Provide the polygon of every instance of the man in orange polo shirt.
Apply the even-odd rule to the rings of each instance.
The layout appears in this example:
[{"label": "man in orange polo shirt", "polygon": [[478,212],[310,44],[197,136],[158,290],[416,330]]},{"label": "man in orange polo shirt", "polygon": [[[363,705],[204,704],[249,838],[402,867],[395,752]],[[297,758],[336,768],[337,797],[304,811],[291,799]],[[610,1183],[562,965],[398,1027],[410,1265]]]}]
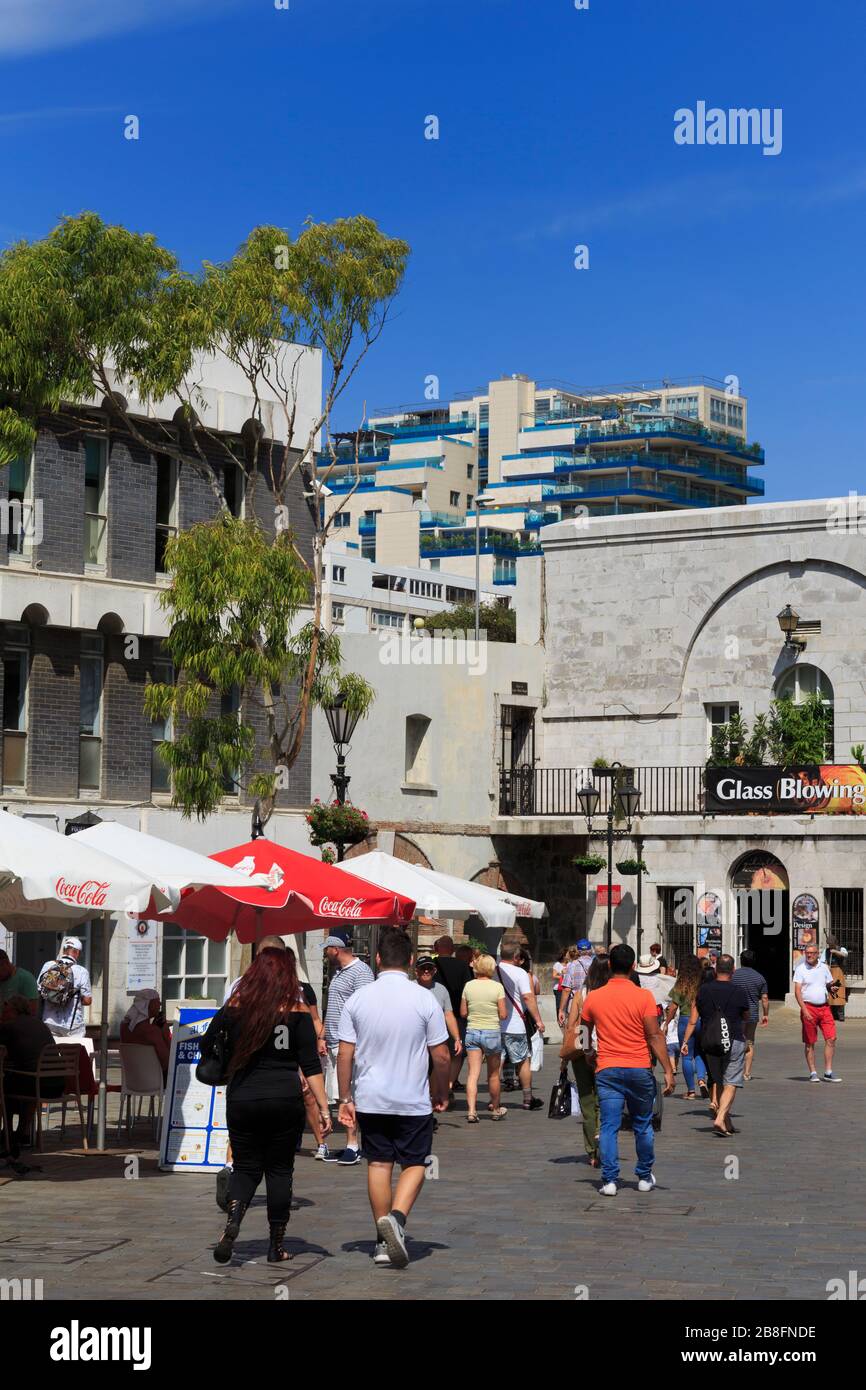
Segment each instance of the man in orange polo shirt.
[{"label": "man in orange polo shirt", "polygon": [[595,1030],[597,1042],[596,1084],[601,1116],[599,1149],[602,1171],[601,1194],[616,1196],[619,1175],[618,1136],[625,1103],[632,1119],[637,1157],[636,1170],[639,1192],[650,1192],[655,1185],[652,1117],[655,1094],[652,1055],[661,1063],[665,1078],[664,1095],[674,1092],[674,1074],[659,1023],[655,997],[630,980],[636,953],[627,945],[618,945],[610,951],[611,978],[608,984],[588,994],[582,1010],[581,1023]]}]

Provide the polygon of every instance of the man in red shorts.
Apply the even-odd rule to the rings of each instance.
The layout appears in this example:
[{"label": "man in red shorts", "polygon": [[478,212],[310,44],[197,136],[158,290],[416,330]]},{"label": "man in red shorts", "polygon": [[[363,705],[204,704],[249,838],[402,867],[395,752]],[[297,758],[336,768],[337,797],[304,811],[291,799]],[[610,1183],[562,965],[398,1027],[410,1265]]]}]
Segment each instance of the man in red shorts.
[{"label": "man in red shorts", "polygon": [[805,947],[805,960],[798,965],[793,975],[795,994],[801,1012],[802,1032],[806,1059],[810,1072],[810,1082],[821,1081],[815,1066],[815,1047],[819,1029],[824,1039],[824,1081],[836,1083],[842,1080],[832,1072],[836,1035],[836,1027],[830,1005],[832,989],[837,988],[830,970],[819,958],[818,946],[813,944]]}]

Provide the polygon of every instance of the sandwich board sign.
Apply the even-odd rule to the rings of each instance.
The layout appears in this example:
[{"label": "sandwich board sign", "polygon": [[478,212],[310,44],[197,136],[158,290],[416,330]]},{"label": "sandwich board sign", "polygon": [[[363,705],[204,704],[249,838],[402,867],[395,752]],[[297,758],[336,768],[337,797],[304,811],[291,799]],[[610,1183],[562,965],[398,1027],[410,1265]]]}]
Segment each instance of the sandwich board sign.
[{"label": "sandwich board sign", "polygon": [[173,1031],[160,1148],[159,1167],[164,1170],[204,1172],[218,1170],[225,1164],[228,1141],[226,1114],[226,1086],[212,1087],[198,1081],[194,1072],[200,1058],[200,1041],[216,1011],[212,1008],[182,1008]]}]

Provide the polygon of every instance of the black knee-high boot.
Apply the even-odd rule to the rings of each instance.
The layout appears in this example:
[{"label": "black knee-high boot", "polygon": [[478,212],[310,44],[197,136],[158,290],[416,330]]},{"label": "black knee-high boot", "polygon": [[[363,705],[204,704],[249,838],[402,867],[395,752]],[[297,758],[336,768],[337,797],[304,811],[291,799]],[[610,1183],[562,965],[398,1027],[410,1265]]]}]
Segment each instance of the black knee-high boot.
[{"label": "black knee-high boot", "polygon": [[248,1204],[237,1200],[230,1200],[228,1204],[226,1225],[220,1240],[214,1250],[214,1260],[219,1263],[227,1263],[231,1259],[233,1244],[239,1232],[240,1226]]}]

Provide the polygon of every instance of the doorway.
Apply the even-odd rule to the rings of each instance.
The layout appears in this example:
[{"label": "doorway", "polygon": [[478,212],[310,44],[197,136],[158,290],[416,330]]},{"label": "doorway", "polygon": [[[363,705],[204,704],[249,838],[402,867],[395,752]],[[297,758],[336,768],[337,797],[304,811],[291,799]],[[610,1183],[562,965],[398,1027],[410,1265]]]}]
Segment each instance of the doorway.
[{"label": "doorway", "polygon": [[755,953],[754,968],[766,978],[770,1000],[783,1000],[788,992],[791,978],[790,900],[788,875],[782,863],[773,855],[764,851],[757,851],[744,856],[735,866],[730,879],[736,904],[737,926],[737,964],[741,950],[748,949]]}]

